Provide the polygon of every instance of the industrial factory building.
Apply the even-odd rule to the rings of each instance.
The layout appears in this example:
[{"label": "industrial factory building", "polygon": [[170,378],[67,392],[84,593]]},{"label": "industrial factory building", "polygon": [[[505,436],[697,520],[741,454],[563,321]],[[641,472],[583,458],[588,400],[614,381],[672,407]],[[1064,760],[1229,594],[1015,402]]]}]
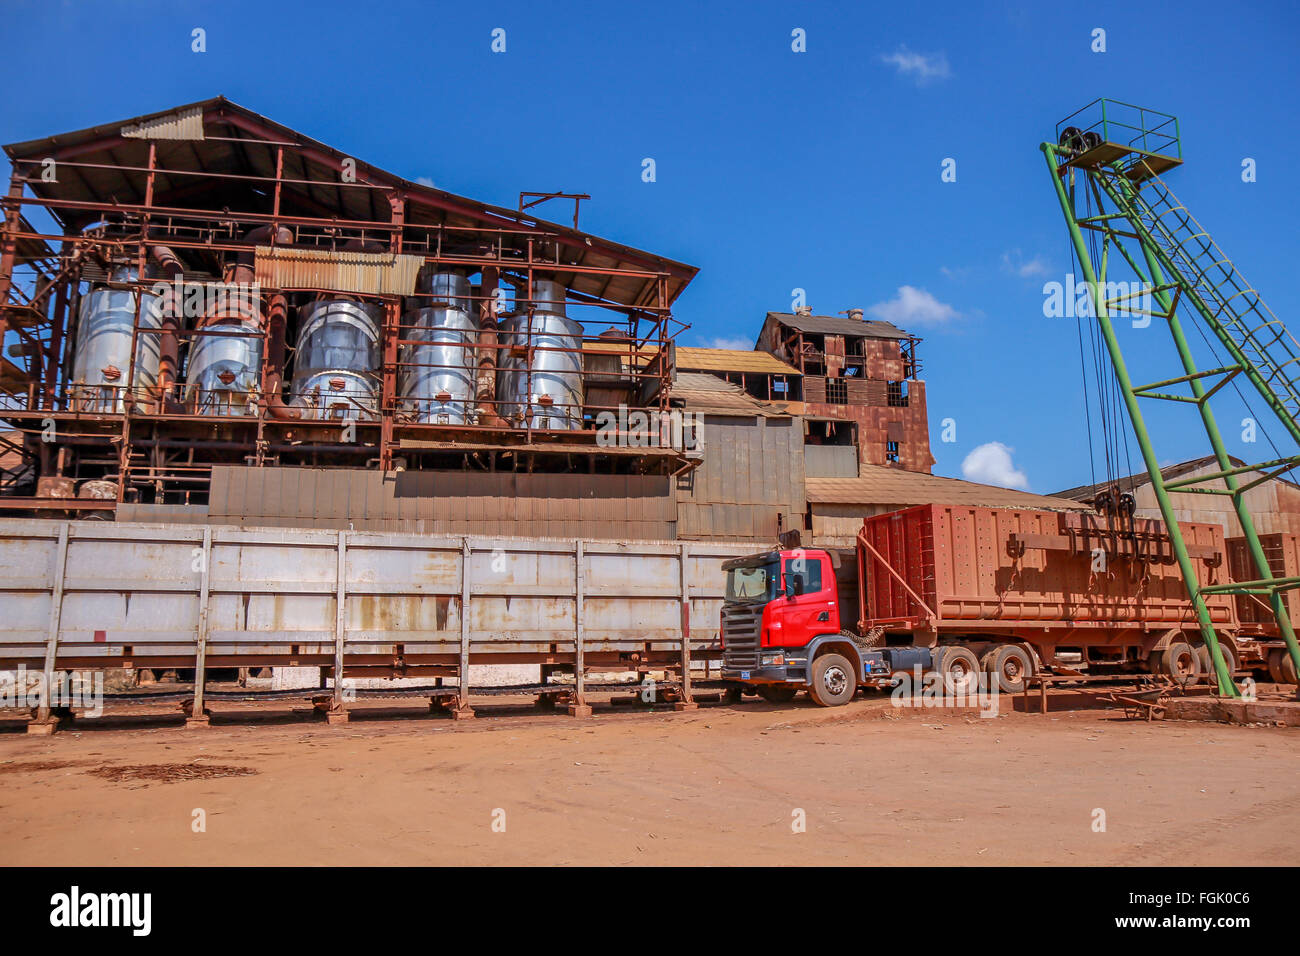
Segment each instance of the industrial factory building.
[{"label": "industrial factory building", "polygon": [[[820,316],[807,309],[752,317],[758,332],[754,351],[678,347],[675,304],[697,269],[578,230],[578,195],[521,193],[517,209],[497,207],[405,180],[219,97],[166,111],[5,147],[13,166],[0,245],[0,327],[6,346],[0,377],[5,422],[0,513],[181,523],[636,540],[767,542],[788,531],[838,540],[851,520],[879,510],[939,500],[1012,507],[1079,507],[1074,503],[933,477],[918,337],[852,309]],[[572,224],[549,223],[532,212],[572,202]]]}]

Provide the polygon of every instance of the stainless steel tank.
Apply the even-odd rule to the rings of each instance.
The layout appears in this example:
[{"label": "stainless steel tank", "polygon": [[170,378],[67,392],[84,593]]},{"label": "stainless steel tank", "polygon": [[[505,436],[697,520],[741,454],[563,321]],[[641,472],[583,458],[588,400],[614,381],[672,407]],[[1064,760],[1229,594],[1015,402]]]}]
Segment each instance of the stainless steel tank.
[{"label": "stainless steel tank", "polygon": [[303,409],[304,419],[371,419],[375,415],[379,388],[380,342],[383,314],[382,306],[340,298],[316,300],[300,310],[295,363],[289,405]]},{"label": "stainless steel tank", "polygon": [[186,403],[197,414],[224,415],[252,415],[257,413],[263,345],[262,324],[255,305],[240,305],[227,309],[220,319],[203,324],[200,332],[220,334],[196,334],[190,349],[186,374]]},{"label": "stainless steel tank", "polygon": [[519,312],[501,321],[499,339],[501,346],[497,382],[498,413],[516,426],[537,429],[571,430],[582,428],[582,355],[576,351],[554,351],[558,349],[581,349],[584,327],[565,316],[565,289],[561,284],[548,280],[534,280],[532,316],[526,311],[528,302],[518,302]]},{"label": "stainless steel tank", "polygon": [[[69,397],[75,410],[120,414],[124,411],[136,310],[137,291],[99,286],[82,298],[79,312]],[[155,294],[139,294],[139,333],[136,337],[134,374],[131,387],[134,401],[142,399],[148,390],[156,385],[160,361],[160,330],[162,317],[162,299]],[[119,266],[111,271],[112,282],[134,282],[138,273],[133,267]]]},{"label": "stainless steel tank", "polygon": [[400,360],[398,388],[401,408],[416,422],[457,425],[470,423],[473,417],[477,365],[475,352],[479,327],[472,305],[468,278],[454,273],[435,273],[426,281],[424,294],[430,297],[432,305],[408,311],[403,318],[402,337],[416,344],[403,345]]}]

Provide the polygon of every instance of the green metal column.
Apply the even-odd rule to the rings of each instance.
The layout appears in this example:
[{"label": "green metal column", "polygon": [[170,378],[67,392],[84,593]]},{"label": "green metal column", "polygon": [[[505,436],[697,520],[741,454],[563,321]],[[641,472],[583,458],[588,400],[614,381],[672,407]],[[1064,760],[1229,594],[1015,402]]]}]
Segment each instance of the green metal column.
[{"label": "green metal column", "polygon": [[1095,316],[1104,338],[1131,423],[1156,494],[1159,507],[1196,616],[1202,638],[1208,647],[1220,678],[1221,691],[1235,697],[1241,694],[1232,681],[1224,678],[1225,670],[1217,638],[1200,587],[1199,579],[1190,557],[1165,487],[1158,460],[1149,436],[1118,340],[1108,314],[1103,289],[1093,269],[1090,254],[1056,162],[1056,146],[1044,142],[1041,147],[1086,281],[1091,294]]}]

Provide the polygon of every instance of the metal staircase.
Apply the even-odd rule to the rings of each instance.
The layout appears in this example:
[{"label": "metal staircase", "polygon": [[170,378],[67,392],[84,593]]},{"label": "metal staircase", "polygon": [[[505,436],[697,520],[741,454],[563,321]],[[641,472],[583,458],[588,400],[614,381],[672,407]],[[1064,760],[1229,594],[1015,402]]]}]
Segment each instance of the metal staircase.
[{"label": "metal staircase", "polygon": [[1300,441],[1300,343],[1271,311],[1257,292],[1161,179],[1154,174],[1136,186],[1128,177],[1117,177],[1112,170],[1102,169],[1097,180],[1116,205],[1151,238],[1169,275],[1177,279],[1181,293],[1203,318],[1209,328],[1247,372],[1257,373],[1256,388],[1296,439]]}]

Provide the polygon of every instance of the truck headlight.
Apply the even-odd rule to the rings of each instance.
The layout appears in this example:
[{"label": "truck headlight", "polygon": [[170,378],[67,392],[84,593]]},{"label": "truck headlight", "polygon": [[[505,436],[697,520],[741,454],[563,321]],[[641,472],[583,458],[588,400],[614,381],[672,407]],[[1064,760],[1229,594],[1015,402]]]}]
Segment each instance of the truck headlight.
[{"label": "truck headlight", "polygon": [[775,654],[765,654],[761,656],[761,664],[764,666],[782,666],[786,663],[783,653],[777,653]]}]

